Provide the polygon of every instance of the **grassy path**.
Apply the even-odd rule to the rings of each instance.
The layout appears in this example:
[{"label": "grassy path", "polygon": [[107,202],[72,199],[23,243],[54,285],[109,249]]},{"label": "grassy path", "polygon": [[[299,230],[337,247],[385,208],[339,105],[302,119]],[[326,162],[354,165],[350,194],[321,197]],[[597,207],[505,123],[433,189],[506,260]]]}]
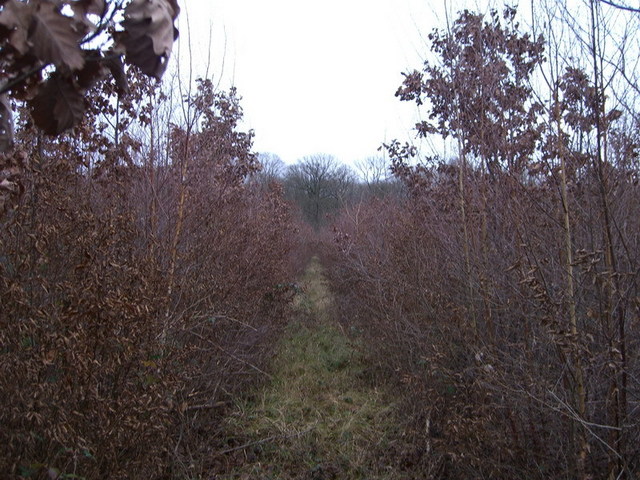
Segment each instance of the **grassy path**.
[{"label": "grassy path", "polygon": [[288,328],[282,340],[272,368],[272,379],[252,400],[239,404],[228,422],[229,432],[242,432],[243,437],[240,445],[228,449],[225,455],[232,456],[233,472],[217,478],[224,479],[306,479],[313,480],[336,479],[399,479],[379,459],[394,436],[393,407],[384,394],[366,383],[362,374],[366,364],[356,345],[348,339],[332,315],[332,299],[317,259],[313,259],[302,280],[303,291],[297,300],[295,321]]}]

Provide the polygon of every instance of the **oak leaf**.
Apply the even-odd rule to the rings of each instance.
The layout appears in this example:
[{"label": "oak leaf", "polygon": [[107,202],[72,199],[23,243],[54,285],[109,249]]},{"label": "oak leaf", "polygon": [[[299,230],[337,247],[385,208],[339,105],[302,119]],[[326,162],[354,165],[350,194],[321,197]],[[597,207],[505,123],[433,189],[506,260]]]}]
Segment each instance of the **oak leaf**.
[{"label": "oak leaf", "polygon": [[61,14],[53,3],[41,2],[33,15],[33,22],[29,39],[33,46],[33,50],[36,56],[45,63],[51,63],[57,66],[64,65],[73,70],[80,70],[84,64],[84,56],[79,45],[82,35],[73,28],[74,20]]},{"label": "oak leaf", "polygon": [[42,86],[38,94],[29,104],[32,110],[32,116],[36,125],[49,135],[57,135],[79,123],[83,118],[85,107],[83,96],[69,78],[54,72]]},{"label": "oak leaf", "polygon": [[86,92],[88,90],[99,81],[103,79],[108,75],[109,71],[105,63],[102,53],[98,50],[85,51],[90,57],[90,59],[86,60],[83,68],[75,72],[76,83],[82,92]]},{"label": "oak leaf", "polygon": [[177,16],[179,9],[175,1],[167,0],[133,0],[125,10],[125,18],[122,23],[125,30],[121,36],[121,42],[125,49],[127,61],[139,67],[145,74],[159,79],[166,69],[168,59],[171,53],[174,41],[177,37],[177,31],[174,25],[174,21]]},{"label": "oak leaf", "polygon": [[0,13],[0,25],[4,26],[9,32],[9,43],[19,54],[24,55],[29,51],[30,47],[28,40],[28,31],[32,20],[33,10],[32,4],[26,4],[17,0],[10,0],[5,4],[3,9]]},{"label": "oak leaf", "polygon": [[85,15],[91,14],[96,15],[102,16],[104,14],[106,7],[105,0],[76,0],[71,5],[74,12]]}]

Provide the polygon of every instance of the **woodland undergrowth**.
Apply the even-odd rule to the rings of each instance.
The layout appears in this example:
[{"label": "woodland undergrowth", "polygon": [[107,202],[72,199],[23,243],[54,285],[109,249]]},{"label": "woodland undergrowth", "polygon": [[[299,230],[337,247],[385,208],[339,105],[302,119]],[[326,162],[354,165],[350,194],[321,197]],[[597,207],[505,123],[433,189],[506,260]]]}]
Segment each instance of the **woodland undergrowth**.
[{"label": "woodland undergrowth", "polygon": [[105,99],[70,133],[51,139],[34,130],[24,110],[18,120],[15,151],[3,158],[4,165],[20,164],[20,191],[5,202],[0,224],[0,415],[0,468],[3,478],[197,478],[210,470],[211,444],[233,394],[260,379],[274,339],[284,323],[293,294],[290,282],[298,232],[278,185],[261,185],[249,179],[260,167],[251,149],[252,137],[236,128],[242,113],[235,92],[214,92],[211,82],[201,81],[198,91],[184,101],[192,115],[183,126],[172,125],[162,113],[169,100],[148,79],[132,73],[132,95],[116,101],[114,88],[105,83],[95,87],[94,97]]},{"label": "woodland undergrowth", "polygon": [[[637,121],[624,117],[634,106],[614,101],[616,72],[602,69],[606,58],[599,35],[614,35],[605,29],[602,4],[588,1],[582,66],[573,64],[574,57],[561,57],[559,44],[520,31],[514,8],[485,15],[463,11],[449,28],[428,35],[433,57],[422,69],[408,73],[396,96],[424,106],[426,119],[416,126],[417,137],[439,136],[453,140],[454,158],[418,157],[414,145],[387,144],[395,177],[404,183],[405,194],[365,200],[352,205],[333,223],[333,242],[326,244],[323,260],[345,326],[360,329],[382,372],[404,391],[406,418],[414,422],[415,443],[431,453],[424,465],[423,478],[547,479],[636,478],[640,470],[639,293],[640,212]],[[533,90],[535,75],[547,75],[545,96]]]}]

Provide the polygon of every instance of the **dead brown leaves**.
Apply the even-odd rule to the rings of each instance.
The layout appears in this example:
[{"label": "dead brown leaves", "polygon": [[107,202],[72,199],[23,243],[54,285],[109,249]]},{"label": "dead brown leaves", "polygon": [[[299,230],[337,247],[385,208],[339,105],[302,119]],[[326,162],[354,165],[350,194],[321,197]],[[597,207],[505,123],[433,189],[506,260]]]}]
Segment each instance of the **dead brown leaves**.
[{"label": "dead brown leaves", "polygon": [[174,25],[174,21],[178,14],[179,9],[175,0],[168,1],[154,0],[133,0],[126,9],[123,25],[125,29],[120,40],[126,51],[127,60],[136,65],[146,74],[159,79],[165,71],[174,41],[178,37],[178,32]]},{"label": "dead brown leaves", "polygon": [[[92,478],[134,478],[203,477],[210,472],[211,445],[224,442],[216,437],[229,396],[264,375],[265,361],[291,299],[288,256],[295,232],[280,188],[260,189],[247,180],[257,166],[251,147],[251,135],[236,130],[242,113],[235,93],[213,92],[213,86],[204,82],[200,93],[206,121],[198,132],[173,131],[172,162],[162,163],[148,157],[143,165],[132,160],[135,142],[127,145],[127,126],[123,126],[119,146],[99,130],[101,106],[97,104],[73,134],[50,139],[25,126],[17,133],[15,154],[0,158],[0,206],[15,206],[0,219],[0,400],[0,468],[6,475],[45,478],[49,475]],[[152,113],[144,104],[153,93],[149,80],[141,74],[130,103],[120,102],[118,113],[123,125],[146,128],[136,112]],[[175,289],[168,291],[168,266],[177,224],[177,201],[183,180],[189,189],[183,227],[176,243]],[[64,76],[49,85],[58,91],[38,101],[51,102],[46,109],[55,109],[57,102],[69,102]],[[89,173],[89,152],[101,152],[105,157],[95,161]],[[179,166],[187,159],[191,163],[183,174]],[[62,117],[50,120],[57,130]],[[102,100],[113,106],[108,93]]]},{"label": "dead brown leaves", "polygon": [[[132,0],[124,9],[124,20],[118,25],[114,20],[116,11],[121,8],[120,4],[98,0],[65,1],[42,0],[28,2],[8,0],[0,13],[0,76],[3,80],[0,92],[28,102],[32,110],[35,124],[49,135],[56,135],[78,124],[82,118],[85,107],[85,94],[92,85],[112,74],[121,92],[127,91],[123,63],[117,60],[124,54],[127,64],[138,66],[145,74],[159,79],[165,70],[177,32],[173,24],[180,10],[175,0]],[[11,109],[3,101],[1,119],[0,146],[6,152],[12,142]],[[88,49],[83,46],[98,38],[110,37],[113,32],[111,41],[105,39],[100,49]],[[65,6],[74,14],[67,16]]]}]

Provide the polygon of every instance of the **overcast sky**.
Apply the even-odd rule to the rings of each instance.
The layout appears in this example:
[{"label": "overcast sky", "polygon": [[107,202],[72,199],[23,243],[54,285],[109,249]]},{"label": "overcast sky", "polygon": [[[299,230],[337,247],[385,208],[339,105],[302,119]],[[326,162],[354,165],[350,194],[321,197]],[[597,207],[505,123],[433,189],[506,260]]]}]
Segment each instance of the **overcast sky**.
[{"label": "overcast sky", "polygon": [[393,95],[403,79],[401,72],[420,67],[427,49],[424,39],[434,26],[443,26],[444,19],[439,16],[445,1],[406,0],[184,0],[180,21],[181,39],[179,50],[182,65],[186,59],[186,42],[191,41],[194,69],[198,75],[204,75],[209,64],[209,75],[225,89],[234,84],[242,97],[246,128],[255,129],[255,151],[275,153],[289,164],[306,155],[317,153],[331,154],[348,163],[374,155],[382,142],[397,138],[403,141],[413,138],[411,129],[418,117],[415,105],[401,102]]},{"label": "overcast sky", "polygon": [[[181,35],[176,48],[182,71],[186,73],[191,57],[193,75],[208,76],[224,90],[235,84],[241,97],[246,120],[242,128],[255,130],[254,151],[278,154],[286,163],[292,163],[306,155],[324,152],[350,164],[367,157],[382,154],[376,150],[382,143],[396,138],[402,141],[412,141],[415,136],[412,129],[420,115],[414,103],[401,102],[393,95],[403,80],[401,73],[421,68],[428,54],[427,35],[435,28],[446,28],[445,5],[450,12],[451,22],[464,7],[487,14],[491,4],[502,9],[505,3],[516,4],[515,0],[178,0],[183,10],[178,21]],[[583,0],[565,0],[570,15],[585,12]],[[524,0],[520,13],[528,18],[532,4],[548,3],[555,6],[554,0]],[[621,11],[607,7],[610,25],[615,25]],[[446,145],[441,143],[433,146],[439,151]],[[422,153],[436,153],[426,150],[423,143]]]}]

